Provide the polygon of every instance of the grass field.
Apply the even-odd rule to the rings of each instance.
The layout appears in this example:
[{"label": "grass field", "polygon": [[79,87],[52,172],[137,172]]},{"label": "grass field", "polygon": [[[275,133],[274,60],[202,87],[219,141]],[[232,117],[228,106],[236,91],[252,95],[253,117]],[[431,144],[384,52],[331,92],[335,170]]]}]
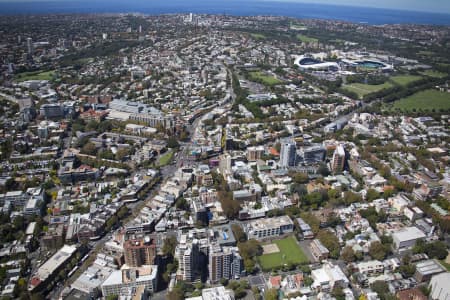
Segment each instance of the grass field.
[{"label": "grass field", "polygon": [[264,73],[258,71],[256,72],[251,72],[249,73],[251,81],[252,80],[259,80],[263,82],[263,84],[271,86],[276,85],[281,83],[283,82],[274,77],[269,75],[265,75]]},{"label": "grass field", "polygon": [[422,110],[427,111],[436,110],[438,111],[442,109],[446,111],[450,109],[450,93],[442,92],[435,90],[425,90],[412,95],[406,98],[401,99],[393,103],[393,109],[399,109],[403,111]]},{"label": "grass field", "polygon": [[427,70],[420,73],[426,76],[438,78],[442,78],[447,76],[447,74],[445,73],[433,70]]},{"label": "grass field", "polygon": [[297,37],[298,41],[299,39],[300,41],[305,43],[318,42],[318,39],[316,38],[305,36],[307,35],[298,34]]},{"label": "grass field", "polygon": [[39,71],[36,71],[32,72],[26,72],[20,73],[16,75],[16,80],[18,81],[37,80],[52,80],[54,76],[55,72],[53,71],[45,71],[43,72]]},{"label": "grass field", "polygon": [[393,82],[399,85],[405,86],[411,83],[419,80],[423,78],[421,76],[413,75],[400,75],[398,76],[394,76],[390,78]]},{"label": "grass field", "polygon": [[167,152],[161,156],[159,160],[158,165],[162,167],[168,165],[172,160],[174,153],[171,151],[169,151]]},{"label": "grass field", "polygon": [[284,239],[280,240],[274,242],[280,250],[278,253],[264,254],[258,258],[259,263],[264,270],[269,270],[273,268],[281,267],[285,264],[290,263],[298,264],[308,262],[308,260],[306,256],[300,248],[296,241],[294,237],[289,237]]},{"label": "grass field", "polygon": [[254,39],[261,40],[266,39],[266,36],[264,34],[258,33],[251,33],[251,35]]},{"label": "grass field", "polygon": [[368,94],[379,91],[383,89],[392,87],[392,83],[387,82],[386,83],[378,85],[372,85],[357,83],[347,84],[349,85],[344,85],[344,88],[350,91],[354,92],[361,98]]}]

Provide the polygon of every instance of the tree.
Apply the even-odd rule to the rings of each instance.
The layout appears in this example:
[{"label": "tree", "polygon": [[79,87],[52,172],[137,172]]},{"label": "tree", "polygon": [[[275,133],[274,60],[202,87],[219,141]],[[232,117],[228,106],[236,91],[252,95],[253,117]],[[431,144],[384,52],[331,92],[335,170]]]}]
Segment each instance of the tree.
[{"label": "tree", "polygon": [[306,173],[298,172],[299,173],[295,173],[292,178],[295,183],[299,184],[303,184],[308,183],[309,179],[308,175]]},{"label": "tree", "polygon": [[341,253],[341,258],[347,263],[354,262],[356,259],[355,253],[351,246],[345,246]]},{"label": "tree", "polygon": [[265,292],[264,297],[264,299],[267,300],[278,300],[278,293],[277,289],[269,289]]},{"label": "tree", "polygon": [[118,149],[115,156],[116,160],[121,161],[123,161],[126,156],[129,155],[129,151],[125,148],[120,148],[122,149]]},{"label": "tree", "polygon": [[317,173],[318,173],[325,177],[331,174],[326,164],[324,163],[320,163],[319,168],[318,166]]},{"label": "tree", "polygon": [[179,198],[175,205],[177,209],[184,210],[188,211],[190,208],[190,206],[188,202],[185,198],[181,197],[182,198]]},{"label": "tree", "polygon": [[317,237],[320,241],[330,252],[330,257],[335,258],[339,257],[340,247],[339,241],[338,239],[333,233],[328,230],[320,230],[317,235]]},{"label": "tree", "polygon": [[179,147],[179,143],[178,142],[175,138],[172,137],[168,139],[167,142],[167,147],[170,148],[177,148]]},{"label": "tree", "polygon": [[375,281],[370,286],[373,291],[377,293],[381,300],[383,300],[392,299],[390,298],[389,289],[387,283],[383,281]]},{"label": "tree", "polygon": [[315,216],[312,213],[306,212],[302,213],[301,212],[300,216],[311,228],[314,234],[316,234],[319,232],[320,226],[320,220]]},{"label": "tree", "polygon": [[378,260],[382,260],[386,257],[387,253],[387,250],[385,246],[380,242],[377,241],[372,243],[371,244],[369,248],[369,255],[374,259]]},{"label": "tree", "polygon": [[369,189],[367,190],[366,199],[367,201],[372,202],[374,200],[379,198],[380,197],[380,193],[373,189]]},{"label": "tree", "polygon": [[337,300],[345,300],[345,294],[341,286],[335,285],[331,293],[332,296]]},{"label": "tree", "polygon": [[164,256],[173,257],[175,252],[175,249],[177,244],[177,240],[175,236],[168,236],[164,241],[163,247],[162,248],[162,252]]},{"label": "tree", "polygon": [[82,147],[81,152],[84,154],[95,156],[97,152],[97,149],[94,143],[90,142],[88,142]]},{"label": "tree", "polygon": [[243,242],[247,241],[247,236],[246,234],[240,225],[236,224],[232,224],[231,227],[232,230],[236,240],[239,242]]}]

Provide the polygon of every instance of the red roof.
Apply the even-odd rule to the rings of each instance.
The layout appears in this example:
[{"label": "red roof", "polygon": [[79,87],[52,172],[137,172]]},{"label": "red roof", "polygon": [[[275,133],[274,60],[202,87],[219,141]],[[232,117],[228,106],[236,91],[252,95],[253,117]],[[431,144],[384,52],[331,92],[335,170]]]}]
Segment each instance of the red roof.
[{"label": "red roof", "polygon": [[271,147],[269,149],[269,153],[275,156],[279,156],[280,155],[279,153],[275,148]]},{"label": "red roof", "polygon": [[280,276],[272,276],[274,277],[270,277],[269,280],[272,287],[280,287],[282,279],[282,277]]}]

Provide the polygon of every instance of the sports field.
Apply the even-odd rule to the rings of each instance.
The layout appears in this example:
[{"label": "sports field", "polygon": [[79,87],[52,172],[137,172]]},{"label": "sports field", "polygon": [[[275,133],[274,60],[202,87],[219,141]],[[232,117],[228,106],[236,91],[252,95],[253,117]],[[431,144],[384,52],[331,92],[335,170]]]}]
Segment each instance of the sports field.
[{"label": "sports field", "polygon": [[33,72],[26,72],[20,73],[16,75],[16,80],[18,81],[37,80],[52,80],[54,76],[55,71],[42,71],[44,72],[39,71],[35,71]]},{"label": "sports field", "polygon": [[251,33],[251,35],[254,39],[261,40],[266,39],[266,36],[264,34],[258,33]]},{"label": "sports field", "polygon": [[[275,241],[273,244],[276,244],[279,250],[278,252],[268,254],[264,254],[258,258],[259,263],[263,270],[271,270],[269,269],[280,267],[286,264],[291,263],[298,264],[308,262],[308,260],[306,256],[300,248],[296,241],[294,237],[289,237],[284,239]],[[275,248],[274,246],[270,248]]]},{"label": "sports field", "polygon": [[168,152],[162,155],[159,160],[159,166],[165,166],[169,164],[172,160],[174,153],[172,151],[168,151]]},{"label": "sports field", "polygon": [[393,82],[399,85],[405,86],[409,84],[418,80],[422,79],[422,77],[421,76],[413,75],[400,75],[398,76],[394,76],[390,78]]},{"label": "sports field", "polygon": [[379,91],[383,89],[392,87],[393,86],[391,83],[387,82],[386,83],[378,85],[371,85],[358,83],[354,83],[346,85],[344,85],[344,89],[354,92],[361,98],[368,94]]},{"label": "sports field", "polygon": [[300,41],[305,43],[318,42],[318,39],[316,38],[310,37],[305,35],[299,34],[297,36],[298,41],[299,39]]},{"label": "sports field", "polygon": [[250,77],[251,80],[255,80],[262,81],[263,83],[263,84],[271,86],[276,85],[281,83],[283,82],[273,76],[264,74],[264,73],[257,71],[255,72],[251,72],[249,73]]},{"label": "sports field", "polygon": [[438,111],[442,110],[446,111],[450,110],[450,93],[442,92],[435,90],[430,89],[416,93],[406,98],[401,99],[393,103],[393,109],[398,109],[404,111],[412,111],[416,110],[431,111],[433,110]]},{"label": "sports field", "polygon": [[428,70],[421,72],[421,74],[431,77],[438,78],[442,78],[447,76],[447,74],[445,73],[433,70]]}]

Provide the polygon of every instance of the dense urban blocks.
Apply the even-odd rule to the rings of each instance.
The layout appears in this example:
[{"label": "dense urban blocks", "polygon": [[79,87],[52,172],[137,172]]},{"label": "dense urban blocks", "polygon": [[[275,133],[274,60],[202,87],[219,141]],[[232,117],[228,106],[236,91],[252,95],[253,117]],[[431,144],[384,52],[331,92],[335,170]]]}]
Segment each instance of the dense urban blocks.
[{"label": "dense urban blocks", "polygon": [[268,254],[264,254],[258,258],[259,263],[263,270],[268,270],[281,267],[285,265],[292,264],[300,264],[309,262],[307,256],[303,253],[294,237],[290,237],[272,242],[279,248],[279,252],[273,252]]}]

